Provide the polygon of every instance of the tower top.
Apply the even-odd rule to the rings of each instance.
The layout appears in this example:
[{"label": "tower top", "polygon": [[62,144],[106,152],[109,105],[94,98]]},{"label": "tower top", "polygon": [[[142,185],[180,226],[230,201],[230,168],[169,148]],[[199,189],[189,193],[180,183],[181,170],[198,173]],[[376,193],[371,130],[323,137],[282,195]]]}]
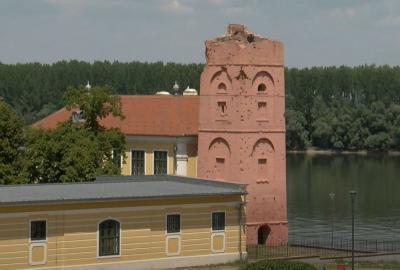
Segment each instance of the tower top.
[{"label": "tower top", "polygon": [[249,31],[245,25],[239,24],[228,24],[226,35],[211,39],[206,41],[206,61],[208,65],[260,65],[283,66],[283,43],[279,41],[269,39],[253,33]]},{"label": "tower top", "polygon": [[175,79],[175,82],[173,86],[173,93],[174,95],[178,95],[179,91],[179,85]]}]

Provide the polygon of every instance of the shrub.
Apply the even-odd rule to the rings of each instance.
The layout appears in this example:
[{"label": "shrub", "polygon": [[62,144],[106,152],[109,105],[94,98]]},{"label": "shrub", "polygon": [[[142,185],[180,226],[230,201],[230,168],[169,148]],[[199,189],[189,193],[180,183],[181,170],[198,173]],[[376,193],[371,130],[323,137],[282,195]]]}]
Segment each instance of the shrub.
[{"label": "shrub", "polygon": [[300,262],[286,261],[261,261],[257,262],[248,264],[241,269],[243,270],[316,270],[316,268],[312,265]]}]

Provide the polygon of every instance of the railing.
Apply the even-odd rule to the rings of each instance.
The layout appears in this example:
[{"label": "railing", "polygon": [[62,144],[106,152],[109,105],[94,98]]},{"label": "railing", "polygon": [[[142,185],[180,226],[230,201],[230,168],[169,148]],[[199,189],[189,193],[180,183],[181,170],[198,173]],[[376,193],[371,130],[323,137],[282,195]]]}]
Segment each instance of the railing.
[{"label": "railing", "polygon": [[[348,239],[341,239],[332,241],[320,240],[300,240],[292,241],[289,243],[277,243],[271,246],[259,245],[248,245],[247,247],[248,259],[253,260],[265,259],[304,258],[310,257],[331,258],[342,258],[351,256],[352,246],[352,241]],[[355,240],[354,245],[355,256],[370,256],[387,254],[400,253],[400,241],[359,240]]]}]

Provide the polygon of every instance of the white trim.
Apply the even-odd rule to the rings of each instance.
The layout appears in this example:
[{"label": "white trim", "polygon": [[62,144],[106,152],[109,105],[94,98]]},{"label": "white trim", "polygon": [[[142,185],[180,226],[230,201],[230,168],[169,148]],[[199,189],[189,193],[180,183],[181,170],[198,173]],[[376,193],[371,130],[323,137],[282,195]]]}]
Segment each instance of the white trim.
[{"label": "white trim", "polygon": [[176,146],[175,157],[174,157],[176,161],[176,169],[175,173],[176,175],[187,176],[188,172],[187,173],[188,161],[189,157],[188,156],[188,152],[187,150],[188,144],[183,142],[177,142]]},{"label": "white trim", "polygon": [[[214,253],[221,253],[225,252],[225,242],[226,222],[227,218],[226,211],[224,210],[214,210],[216,211],[211,211],[211,228],[210,226],[211,234],[211,251]],[[213,220],[212,218],[214,213],[224,213],[224,230],[213,230],[212,226],[213,222]],[[215,250],[214,247],[214,239],[212,239],[216,236],[220,236],[222,235],[223,237],[223,249],[221,250]],[[240,240],[239,240],[240,242],[242,241]]]},{"label": "white trim", "polygon": [[144,170],[143,175],[146,175],[146,150],[141,148],[131,148],[130,151],[130,175],[132,175],[133,166],[132,165],[133,156],[132,153],[134,151],[143,151],[144,153],[144,168],[143,168]]},{"label": "white trim", "polygon": [[[61,210],[63,209],[52,211],[38,211],[15,213],[0,213],[0,217],[2,218],[23,217],[33,215],[59,215],[60,212],[64,212],[66,214],[75,214],[98,213],[102,213],[106,211],[120,212],[135,211],[160,210],[170,208],[174,208],[178,207],[187,209],[188,208],[201,208],[211,206],[235,206],[239,203],[230,201],[231,202],[212,203],[192,204],[188,204],[180,205],[182,204],[170,205],[148,206],[121,207],[97,208],[90,209],[68,210]],[[85,202],[79,202],[80,204]],[[47,206],[52,204],[46,204]]]},{"label": "white trim", "polygon": [[[33,218],[35,219],[31,219],[28,221],[29,231],[29,236],[28,234],[29,243],[47,243],[48,237],[48,219],[46,218]],[[46,230],[45,239],[43,240],[32,240],[31,237],[31,223],[35,221],[45,221],[46,223]]]},{"label": "white trim", "polygon": [[[212,233],[211,238],[211,251],[214,253],[224,253],[225,251],[225,243],[226,241],[225,232],[215,232],[217,233]],[[223,238],[223,246],[221,250],[218,250],[214,249],[214,237],[216,237],[217,236],[222,236]],[[240,241],[242,240],[238,239],[239,242],[242,242]]]},{"label": "white trim", "polygon": [[[179,212],[168,212],[166,213],[165,214],[165,235],[180,235],[182,231],[182,214]],[[167,230],[167,216],[170,215],[178,215],[180,216],[179,220],[180,218],[180,228],[179,232],[172,233],[168,233]]]},{"label": "white trim", "polygon": [[166,175],[172,174],[175,172],[170,173],[169,170],[169,150],[167,149],[160,148],[162,149],[157,148],[153,148],[152,151],[152,156],[153,158],[152,163],[153,171],[152,175],[155,175],[155,163],[154,165],[155,159],[155,154],[156,150],[158,152],[167,152],[167,171]]},{"label": "white trim", "polygon": [[[168,234],[166,237],[166,239],[165,244],[166,242],[165,251],[167,256],[175,256],[180,255],[181,249],[181,235],[175,234]],[[178,239],[178,251],[175,253],[170,253],[168,249],[168,243],[169,239]]]},{"label": "white trim", "polygon": [[[29,246],[29,263],[31,266],[38,265],[42,265],[47,263],[47,243],[43,242],[32,242]],[[43,261],[39,262],[33,262],[32,259],[32,249],[35,247],[43,247],[44,251]]]},{"label": "white trim", "polygon": [[151,136],[146,136],[126,135],[126,141],[129,142],[162,142],[169,143],[184,142],[189,143],[196,142],[197,140],[197,136],[171,136],[173,137],[167,136],[155,136],[149,135]]},{"label": "white trim", "polygon": [[[90,264],[78,265],[62,266],[63,269],[80,270],[102,270],[106,269],[125,270],[132,270],[155,269],[173,269],[179,267],[185,267],[205,265],[227,263],[236,261],[240,259],[240,255],[239,251],[234,253],[220,253],[203,255],[193,256],[183,256],[141,260],[119,261],[115,262],[115,261],[96,263]],[[41,269],[54,270],[58,270],[60,267],[41,267]],[[246,257],[247,253],[243,252],[242,254],[244,259]]]},{"label": "white trim", "polygon": [[[117,219],[112,217],[108,217],[103,219],[102,219],[97,222],[97,229],[96,227],[97,232],[96,257],[96,258],[101,259],[121,257],[122,249],[121,251],[122,243],[121,245],[122,239],[122,224],[119,219]],[[115,221],[119,223],[119,254],[115,255],[106,255],[100,256],[99,253],[99,240],[100,236],[99,231],[99,227],[102,222],[107,221],[107,220],[111,220]]]}]

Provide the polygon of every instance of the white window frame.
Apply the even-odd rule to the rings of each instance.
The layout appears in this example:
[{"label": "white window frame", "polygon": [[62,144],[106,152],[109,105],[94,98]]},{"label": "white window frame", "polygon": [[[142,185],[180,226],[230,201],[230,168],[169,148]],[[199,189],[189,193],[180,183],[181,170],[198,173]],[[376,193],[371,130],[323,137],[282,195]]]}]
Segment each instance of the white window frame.
[{"label": "white window frame", "polygon": [[[210,222],[211,240],[211,251],[214,253],[223,253],[225,252],[226,244],[226,236],[225,234],[226,230],[227,218],[226,211],[224,210],[215,210],[211,212]],[[224,213],[225,218],[224,219],[224,230],[213,230],[212,223],[213,225],[213,213]],[[222,250],[215,250],[214,247],[214,239],[212,239],[216,236],[222,236],[223,238],[223,246]]]},{"label": "white window frame", "polygon": [[[122,248],[122,224],[120,220],[116,218],[111,217],[107,217],[97,222],[97,232],[96,257],[100,259],[103,259],[121,257],[122,251],[121,246]],[[107,220],[111,220],[115,221],[119,223],[119,254],[115,255],[104,255],[100,256],[99,252],[100,245],[99,247],[100,241],[100,236],[99,227],[102,222],[107,221]]]},{"label": "white window frame", "polygon": [[[210,229],[212,233],[218,233],[225,232],[226,230],[226,224],[227,218],[226,211],[222,210],[214,210],[216,211],[212,211],[211,214],[210,225]],[[225,218],[224,221],[224,230],[213,230],[212,223],[213,225],[213,213],[222,213],[220,212],[224,213]]]},{"label": "white window frame", "polygon": [[[29,239],[29,243],[47,243],[48,239],[48,219],[46,218],[36,218],[34,219],[30,219],[29,222],[28,227],[29,225],[29,236],[28,234]],[[32,240],[31,237],[31,228],[32,224],[31,223],[37,221],[45,221],[46,225],[46,229],[45,238],[44,240]]]},{"label": "white window frame", "polygon": [[[182,214],[178,212],[169,212],[171,213],[166,213],[165,216],[165,235],[180,235],[182,231]],[[169,233],[167,231],[167,226],[168,218],[167,220],[168,215],[179,215],[180,217],[180,230],[179,232]]]},{"label": "white window frame", "polygon": [[153,175],[155,175],[155,168],[154,164],[155,160],[155,153],[153,153],[157,151],[160,152],[167,152],[167,171],[166,175],[169,175],[170,174],[169,169],[169,150],[167,149],[154,149],[153,147],[152,151],[153,161],[152,159]]},{"label": "white window frame", "polygon": [[[165,214],[165,233],[166,237],[165,244],[165,252],[167,256],[173,256],[180,255],[181,251],[181,242],[182,224],[182,214],[179,212],[169,212]],[[168,233],[167,230],[167,216],[170,215],[179,215],[180,217],[180,231],[178,232],[172,233]],[[170,253],[168,250],[168,243],[169,239],[178,239],[178,251],[175,253]]]},{"label": "white window frame", "polygon": [[130,169],[130,174],[132,177],[133,168],[132,164],[133,158],[132,152],[135,151],[143,151],[144,153],[144,174],[142,175],[147,175],[146,170],[146,150],[141,148],[131,148],[130,151],[130,165],[129,163]]}]

